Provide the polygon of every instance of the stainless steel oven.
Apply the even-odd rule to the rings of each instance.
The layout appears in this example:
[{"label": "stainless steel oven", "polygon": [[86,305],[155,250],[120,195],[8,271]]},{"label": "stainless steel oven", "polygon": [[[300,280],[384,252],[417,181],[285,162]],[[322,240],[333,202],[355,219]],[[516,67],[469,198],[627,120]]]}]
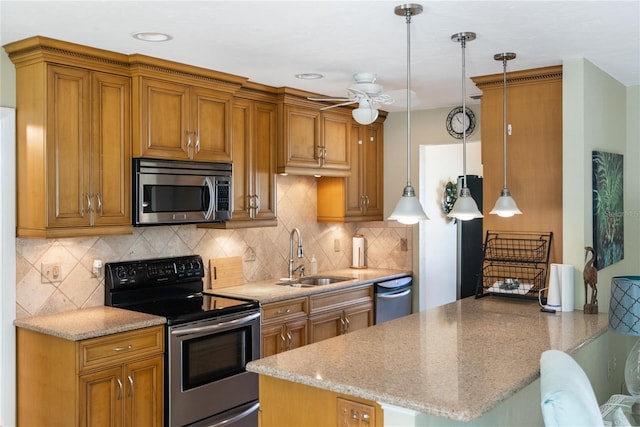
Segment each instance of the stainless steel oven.
[{"label": "stainless steel oven", "polygon": [[260,357],[260,307],[257,301],[231,298],[203,292],[204,265],[199,255],[181,257],[107,263],[105,267],[105,305],[163,316],[167,319],[165,347],[164,417],[166,426],[191,426],[258,427],[258,375],[245,371],[246,364]]},{"label": "stainless steel oven", "polygon": [[[199,425],[215,425],[213,420],[206,418],[217,418],[220,425],[232,426],[257,426],[257,405],[252,413],[241,407],[248,402],[258,401],[258,378],[256,374],[247,372],[245,368],[247,363],[260,357],[260,310],[250,311],[169,327],[168,356],[169,398],[168,396],[169,422],[171,426],[187,425],[199,419]],[[239,417],[244,413],[244,418]]]},{"label": "stainless steel oven", "polygon": [[219,222],[231,219],[232,204],[232,164],[158,160],[135,158],[133,162],[133,203],[134,209],[133,226],[211,222]]}]

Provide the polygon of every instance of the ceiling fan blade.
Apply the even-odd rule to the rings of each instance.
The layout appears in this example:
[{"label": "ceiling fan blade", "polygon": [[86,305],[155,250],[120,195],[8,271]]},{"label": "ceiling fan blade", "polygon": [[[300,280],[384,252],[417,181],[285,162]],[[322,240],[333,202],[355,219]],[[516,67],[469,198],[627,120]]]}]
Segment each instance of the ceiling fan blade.
[{"label": "ceiling fan blade", "polygon": [[309,97],[306,99],[314,101],[337,101],[341,102],[352,101],[354,100],[350,98],[319,98]]},{"label": "ceiling fan blade", "polygon": [[337,107],[353,104],[359,102],[356,100],[348,100],[348,101],[333,105],[321,108],[320,110],[326,110]]}]

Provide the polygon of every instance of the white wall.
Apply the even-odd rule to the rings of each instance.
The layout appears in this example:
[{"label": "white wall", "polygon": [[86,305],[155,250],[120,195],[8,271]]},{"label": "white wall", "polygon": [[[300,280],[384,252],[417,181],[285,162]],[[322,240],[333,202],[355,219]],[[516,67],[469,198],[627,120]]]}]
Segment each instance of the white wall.
[{"label": "white wall", "polygon": [[[463,171],[462,161],[463,155],[462,143],[439,145],[420,145],[420,199],[431,220],[420,223],[419,238],[420,242],[419,259],[419,280],[421,292],[419,298],[419,309],[423,310],[445,304],[456,300],[457,227],[455,222],[449,219],[441,209],[444,187],[448,181],[456,182],[457,178]],[[467,174],[482,176],[481,149],[480,142],[467,143]]]}]

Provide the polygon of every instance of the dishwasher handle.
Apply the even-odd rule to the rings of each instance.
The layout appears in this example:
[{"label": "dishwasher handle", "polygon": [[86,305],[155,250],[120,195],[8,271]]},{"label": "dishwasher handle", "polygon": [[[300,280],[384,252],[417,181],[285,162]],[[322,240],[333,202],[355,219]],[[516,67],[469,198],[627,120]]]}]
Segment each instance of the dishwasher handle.
[{"label": "dishwasher handle", "polygon": [[401,292],[395,293],[378,294],[376,298],[383,299],[393,299],[403,297],[409,295],[412,291],[413,290],[409,288]]},{"label": "dishwasher handle", "polygon": [[406,276],[399,278],[390,280],[382,282],[377,282],[376,285],[383,288],[387,290],[404,287],[410,286],[412,282],[412,276]]}]

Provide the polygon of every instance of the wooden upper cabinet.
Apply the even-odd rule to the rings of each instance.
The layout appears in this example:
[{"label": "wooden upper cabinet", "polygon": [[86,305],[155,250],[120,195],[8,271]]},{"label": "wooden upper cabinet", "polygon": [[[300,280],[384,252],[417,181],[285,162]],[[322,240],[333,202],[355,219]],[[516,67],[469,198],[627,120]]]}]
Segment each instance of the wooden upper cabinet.
[{"label": "wooden upper cabinet", "polygon": [[520,231],[553,231],[553,243],[550,256],[550,263],[562,263],[563,234],[562,199],[562,66],[554,66],[507,73],[507,123],[512,126],[511,135],[507,135],[507,185],[522,214],[507,218],[486,214],[492,209],[503,187],[503,74],[474,77],[473,81],[482,92],[481,116],[482,124],[483,204],[485,211],[483,222],[485,230]]},{"label": "wooden upper cabinet", "polygon": [[273,226],[277,226],[276,212],[275,151],[277,131],[277,106],[273,103],[238,98],[233,100],[232,117],[233,167],[233,209],[231,221],[202,225],[198,225],[202,228],[247,228]]},{"label": "wooden upper cabinet", "polygon": [[[327,111],[321,111],[319,106],[304,100],[297,91],[287,89],[279,102],[281,114],[277,151],[277,172],[299,175],[334,176],[348,176],[351,172],[351,158],[350,135],[352,120],[350,110],[342,109]],[[292,97],[288,92],[296,94]]]},{"label": "wooden upper cabinet", "polygon": [[336,177],[319,177],[317,190],[318,206],[317,219],[321,222],[337,222],[374,221],[383,219],[383,123],[375,122],[370,125],[360,125],[353,123],[351,128],[350,141],[352,157],[351,168],[351,175],[344,178]]},{"label": "wooden upper cabinet", "polygon": [[232,143],[230,134],[231,118],[231,94],[203,87],[191,86],[175,82],[140,77],[138,87],[140,102],[136,114],[140,121],[139,133],[134,136],[134,157],[141,157],[184,160],[232,162]]},{"label": "wooden upper cabinet", "polygon": [[17,237],[66,237],[132,233],[130,212],[131,136],[131,81],[128,75],[126,56],[40,37],[35,37],[6,45],[5,49],[16,67],[17,147]]}]

